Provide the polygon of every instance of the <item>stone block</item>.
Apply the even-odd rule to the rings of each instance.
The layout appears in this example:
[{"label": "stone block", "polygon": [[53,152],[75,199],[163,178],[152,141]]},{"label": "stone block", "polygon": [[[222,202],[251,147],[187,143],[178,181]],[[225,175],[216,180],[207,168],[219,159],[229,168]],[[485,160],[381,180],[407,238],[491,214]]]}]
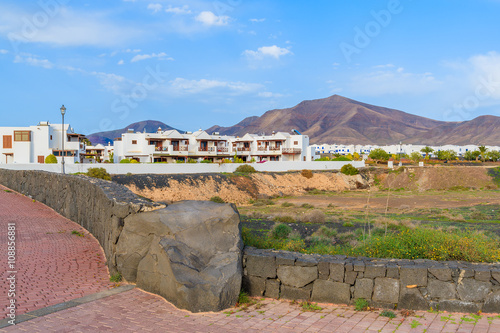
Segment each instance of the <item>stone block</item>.
[{"label": "stone block", "polygon": [[296,258],[295,262],[295,266],[310,267],[314,267],[318,265],[318,261],[315,256],[309,255],[304,255],[304,254]]},{"label": "stone block", "polygon": [[431,302],[430,306],[434,309],[438,309],[440,311],[454,312],[469,313],[476,313],[481,310],[482,307],[481,304],[476,303],[457,300],[442,300],[438,302]]},{"label": "stone block", "polygon": [[373,279],[379,277],[386,277],[386,272],[387,270],[385,265],[368,265],[370,264],[366,265],[364,273],[364,277],[367,278]]},{"label": "stone block", "polygon": [[251,276],[244,276],[243,281],[243,288],[248,292],[250,296],[263,296],[266,288],[266,279],[261,277]]},{"label": "stone block", "polygon": [[352,271],[347,271],[349,272],[345,272],[344,282],[348,284],[353,285],[355,283],[357,276],[358,272]]},{"label": "stone block", "polygon": [[338,262],[336,263],[330,263],[330,271],[329,280],[335,281],[338,282],[344,282],[344,263],[342,262]]},{"label": "stone block", "polygon": [[280,298],[284,299],[297,300],[309,300],[311,297],[311,292],[312,288],[311,286],[307,286],[302,288],[297,288],[289,286],[282,284],[281,287],[281,291]]},{"label": "stone block", "polygon": [[435,266],[437,267],[432,267],[428,268],[428,271],[435,277],[439,280],[444,281],[452,281],[452,270],[449,268],[445,266]]},{"label": "stone block", "polygon": [[281,282],[286,285],[298,288],[302,287],[312,282],[318,278],[318,270],[316,266],[309,267],[295,266],[279,266],[277,270],[277,275]]},{"label": "stone block", "polygon": [[486,296],[490,293],[492,286],[490,282],[477,281],[474,279],[463,279],[457,287],[457,291],[462,301],[471,302],[481,302],[485,300]]},{"label": "stone block", "polygon": [[246,269],[249,275],[257,276],[265,278],[276,278],[276,260],[274,256],[254,254],[247,254],[246,263]]},{"label": "stone block", "polygon": [[438,280],[430,279],[428,282],[427,291],[430,297],[434,299],[434,298],[441,299],[457,299],[458,295],[456,291],[456,285],[452,282],[446,282]]},{"label": "stone block", "polygon": [[474,278],[478,281],[489,282],[491,278],[491,273],[489,269],[476,269]]},{"label": "stone block", "polygon": [[362,261],[357,261],[353,262],[353,270],[356,272],[364,272],[365,268],[365,263]]},{"label": "stone block", "polygon": [[387,267],[386,276],[388,278],[399,279],[400,274],[399,273],[399,267],[397,266],[389,266]]},{"label": "stone block", "polygon": [[427,267],[420,265],[416,265],[414,266],[404,266],[400,268],[400,281],[402,286],[405,287],[409,285],[416,285],[420,287],[424,287],[427,286]]},{"label": "stone block", "polygon": [[356,280],[354,290],[354,294],[353,299],[363,298],[367,300],[371,300],[373,291],[373,283],[374,283],[372,279],[363,278],[357,279]]},{"label": "stone block", "polygon": [[500,291],[496,291],[488,295],[483,306],[482,311],[486,313],[500,313]]},{"label": "stone block", "polygon": [[343,283],[324,280],[316,280],[313,285],[312,296],[312,301],[319,302],[331,303],[344,304],[349,304],[350,300],[350,285]]},{"label": "stone block", "polygon": [[419,310],[429,310],[429,303],[422,295],[418,288],[414,288],[410,289],[406,288],[402,288],[400,295],[400,299],[399,301],[398,308],[404,309]]},{"label": "stone block", "polygon": [[376,278],[375,281],[374,290],[372,298],[373,302],[388,303],[398,303],[399,299],[399,294],[400,284],[398,280],[389,278]]},{"label": "stone block", "polygon": [[280,297],[280,283],[278,280],[272,279],[267,279],[265,282],[265,291],[264,296],[277,299]]},{"label": "stone block", "polygon": [[277,266],[284,265],[293,266],[295,263],[295,257],[293,254],[285,252],[280,252],[276,253],[276,264]]},{"label": "stone block", "polygon": [[494,280],[496,280],[499,284],[500,282],[500,271],[496,270],[492,270],[491,273],[492,276]]},{"label": "stone block", "polygon": [[319,262],[318,265],[318,278],[323,280],[327,280],[329,278],[330,272],[330,263],[328,262]]}]

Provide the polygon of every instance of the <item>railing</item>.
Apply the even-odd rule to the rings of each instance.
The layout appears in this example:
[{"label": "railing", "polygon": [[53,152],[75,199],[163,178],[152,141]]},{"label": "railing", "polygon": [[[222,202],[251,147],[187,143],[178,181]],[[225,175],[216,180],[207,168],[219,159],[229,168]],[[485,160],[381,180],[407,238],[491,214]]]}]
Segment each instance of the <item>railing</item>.
[{"label": "railing", "polygon": [[279,151],[280,149],[280,147],[269,147],[268,149],[271,151]]},{"label": "railing", "polygon": [[221,147],[217,148],[217,151],[223,153],[228,153],[229,151],[230,150],[226,147]]},{"label": "railing", "polygon": [[282,153],[285,154],[299,154],[301,153],[301,149],[299,148],[282,148]]},{"label": "railing", "polygon": [[185,146],[173,146],[173,149],[171,150],[176,151],[188,151],[188,147],[187,145]]},{"label": "railing", "polygon": [[239,147],[238,146],[237,151],[250,151],[250,148],[244,147]]},{"label": "railing", "polygon": [[216,151],[216,147],[210,146],[212,147],[198,147],[198,151],[213,152],[214,152]]},{"label": "railing", "polygon": [[155,147],[155,151],[168,151],[168,147]]}]

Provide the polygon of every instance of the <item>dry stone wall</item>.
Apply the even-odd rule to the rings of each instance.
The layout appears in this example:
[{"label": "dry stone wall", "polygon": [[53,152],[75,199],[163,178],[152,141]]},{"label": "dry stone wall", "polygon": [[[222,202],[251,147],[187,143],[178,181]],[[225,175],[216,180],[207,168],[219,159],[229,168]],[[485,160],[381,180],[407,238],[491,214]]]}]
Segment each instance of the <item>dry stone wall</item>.
[{"label": "dry stone wall", "polygon": [[261,250],[245,246],[243,260],[244,273],[243,285],[250,295],[297,300],[310,300],[316,302],[351,304],[358,298],[363,298],[376,307],[422,310],[430,309],[455,312],[500,312],[500,264],[475,264],[460,262],[440,262],[429,260],[409,260],[358,258],[350,258],[345,256],[311,255],[283,251]]}]

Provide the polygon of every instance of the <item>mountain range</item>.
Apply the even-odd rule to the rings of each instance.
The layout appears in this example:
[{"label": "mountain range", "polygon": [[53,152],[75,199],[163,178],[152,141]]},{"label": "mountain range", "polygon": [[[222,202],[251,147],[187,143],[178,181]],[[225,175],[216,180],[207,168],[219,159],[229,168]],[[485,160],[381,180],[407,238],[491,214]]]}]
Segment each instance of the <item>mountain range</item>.
[{"label": "mountain range", "polygon": [[[486,115],[478,117],[469,121],[457,122],[440,121],[414,115],[398,110],[367,104],[337,95],[333,95],[327,98],[304,101],[291,108],[269,110],[261,116],[247,117],[237,124],[229,127],[213,126],[206,130],[210,133],[218,132],[222,135],[242,136],[247,133],[264,133],[269,134],[273,131],[281,131],[290,132],[293,128],[310,137],[310,144],[334,143],[343,144],[376,144],[381,145],[402,143],[432,145],[443,145],[447,144],[464,145],[468,144],[483,145],[500,145],[500,117]],[[139,131],[155,132],[159,125],[163,130],[173,128],[163,123],[155,121],[145,121],[132,124],[125,129],[107,132],[97,133],[87,136],[92,143],[101,142],[105,140],[111,141],[129,128]]]}]

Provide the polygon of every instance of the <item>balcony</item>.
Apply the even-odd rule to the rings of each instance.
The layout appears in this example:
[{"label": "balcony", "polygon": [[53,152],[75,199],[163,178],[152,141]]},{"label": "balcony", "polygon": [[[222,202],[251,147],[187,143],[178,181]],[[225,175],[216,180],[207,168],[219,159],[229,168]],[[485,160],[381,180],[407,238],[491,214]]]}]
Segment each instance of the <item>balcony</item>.
[{"label": "balcony", "polygon": [[173,149],[171,149],[175,152],[179,152],[180,151],[185,152],[183,151],[188,151],[188,147],[187,145],[184,145],[180,146],[173,146]]},{"label": "balcony", "polygon": [[250,150],[250,148],[248,147],[238,147],[237,150],[239,152],[249,152]]},{"label": "balcony", "polygon": [[158,152],[164,151],[168,151],[168,147],[155,147],[155,151]]},{"label": "balcony", "polygon": [[282,151],[283,154],[301,154],[301,149],[299,148],[283,148]]},{"label": "balcony", "polygon": [[217,152],[222,153],[229,153],[229,148],[225,147],[218,147],[217,150]]},{"label": "balcony", "polygon": [[198,151],[203,152],[214,152],[216,151],[216,147],[198,147]]}]

